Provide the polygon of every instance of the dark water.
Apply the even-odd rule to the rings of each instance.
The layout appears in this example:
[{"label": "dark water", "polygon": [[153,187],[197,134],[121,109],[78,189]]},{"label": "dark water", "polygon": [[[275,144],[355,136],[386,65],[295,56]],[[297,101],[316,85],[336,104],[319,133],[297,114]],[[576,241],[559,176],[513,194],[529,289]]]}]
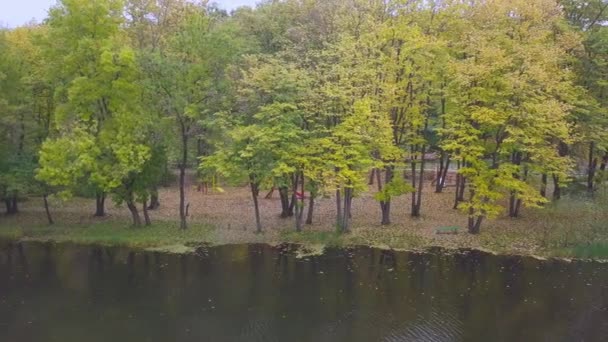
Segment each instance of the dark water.
[{"label": "dark water", "polygon": [[595,263],[540,262],[533,259],[491,256],[476,252],[453,255],[389,252],[366,248],[328,251],[322,256],[299,259],[285,248],[275,248],[262,245],[239,245],[201,249],[198,255],[182,256],[148,252],[134,252],[124,249],[26,243],[0,246],[0,341],[361,341],[608,341],[608,265]]}]

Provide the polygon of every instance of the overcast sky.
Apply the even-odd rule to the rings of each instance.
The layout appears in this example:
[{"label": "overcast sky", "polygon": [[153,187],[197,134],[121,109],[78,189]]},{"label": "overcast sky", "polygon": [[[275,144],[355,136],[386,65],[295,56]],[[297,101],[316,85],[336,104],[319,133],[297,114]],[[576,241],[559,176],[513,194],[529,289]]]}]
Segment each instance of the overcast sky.
[{"label": "overcast sky", "polygon": [[[46,16],[49,8],[56,3],[56,0],[0,0],[0,26],[16,27],[26,23],[33,19],[39,22],[43,20]],[[230,10],[240,6],[247,5],[253,6],[256,2],[256,0],[213,0],[211,1],[220,4],[220,7]]]}]

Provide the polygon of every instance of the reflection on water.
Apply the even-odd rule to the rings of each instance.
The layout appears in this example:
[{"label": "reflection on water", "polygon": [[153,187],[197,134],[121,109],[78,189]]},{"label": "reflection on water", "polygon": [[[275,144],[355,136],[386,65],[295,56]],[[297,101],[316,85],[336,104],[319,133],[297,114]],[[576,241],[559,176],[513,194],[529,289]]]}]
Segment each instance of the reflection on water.
[{"label": "reflection on water", "polygon": [[527,258],[499,257],[473,252],[455,255],[392,252],[366,248],[327,251],[323,256],[298,259],[286,247],[278,248],[261,245],[236,245],[200,249],[197,255],[176,255],[131,251],[126,249],[26,243],[0,245],[0,341],[403,341],[602,341],[608,336],[608,265],[595,263],[543,262]]}]

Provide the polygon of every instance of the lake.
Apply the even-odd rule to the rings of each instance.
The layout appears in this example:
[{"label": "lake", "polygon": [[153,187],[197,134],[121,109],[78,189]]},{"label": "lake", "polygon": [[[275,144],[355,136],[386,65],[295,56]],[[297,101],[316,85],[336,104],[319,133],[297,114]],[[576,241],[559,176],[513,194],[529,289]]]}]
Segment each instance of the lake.
[{"label": "lake", "polygon": [[293,246],[235,245],[199,248],[195,254],[181,255],[136,251],[123,248],[89,247],[66,244],[22,243],[1,243],[0,248],[0,341],[393,341],[605,341],[608,337],[608,264],[589,262],[540,261],[530,258],[495,256],[471,250],[449,255],[438,250],[426,253],[396,252],[369,248],[329,249],[321,256],[297,257]]}]

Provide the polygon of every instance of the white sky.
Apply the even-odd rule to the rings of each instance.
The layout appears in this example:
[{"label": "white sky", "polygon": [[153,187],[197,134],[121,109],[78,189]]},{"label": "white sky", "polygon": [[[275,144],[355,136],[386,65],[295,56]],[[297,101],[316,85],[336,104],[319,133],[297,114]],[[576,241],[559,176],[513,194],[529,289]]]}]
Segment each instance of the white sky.
[{"label": "white sky", "polygon": [[[47,10],[56,3],[56,0],[0,0],[0,27],[3,26],[14,27],[22,25],[34,19],[38,22],[42,21],[47,15]],[[223,9],[231,10],[244,5],[254,6],[257,0],[212,0],[212,2],[217,2]]]}]

